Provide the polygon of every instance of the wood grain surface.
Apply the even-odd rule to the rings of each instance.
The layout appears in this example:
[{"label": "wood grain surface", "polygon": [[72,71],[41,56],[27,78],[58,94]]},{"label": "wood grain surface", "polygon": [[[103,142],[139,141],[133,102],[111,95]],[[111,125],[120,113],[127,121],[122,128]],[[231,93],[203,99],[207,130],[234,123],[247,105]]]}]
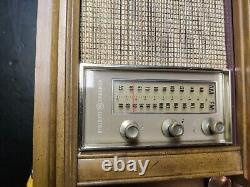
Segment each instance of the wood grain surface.
[{"label": "wood grain surface", "polygon": [[246,0],[233,0],[233,10],[234,40],[235,61],[235,65],[236,95],[236,103],[237,125],[237,144],[242,147],[242,154],[243,162],[244,176],[248,179],[250,179],[250,135],[249,137],[250,129],[250,71],[249,73],[250,67],[250,22],[250,1]]},{"label": "wood grain surface", "polygon": [[[141,182],[158,181],[170,179],[197,178],[216,176],[221,176],[238,175],[243,174],[241,160],[240,147],[222,147],[220,148],[198,148],[177,150],[173,150],[145,151],[138,152],[134,151],[103,153],[98,153],[83,155],[79,155],[78,168],[78,185],[94,185],[101,184],[124,183]],[[120,172],[111,170],[107,172],[102,170],[102,161],[107,160],[111,160],[113,163],[113,155],[117,155],[120,160],[126,162],[129,160],[143,160],[141,161],[150,160],[148,168],[144,176],[139,176],[137,172],[132,172],[126,171]]]}]

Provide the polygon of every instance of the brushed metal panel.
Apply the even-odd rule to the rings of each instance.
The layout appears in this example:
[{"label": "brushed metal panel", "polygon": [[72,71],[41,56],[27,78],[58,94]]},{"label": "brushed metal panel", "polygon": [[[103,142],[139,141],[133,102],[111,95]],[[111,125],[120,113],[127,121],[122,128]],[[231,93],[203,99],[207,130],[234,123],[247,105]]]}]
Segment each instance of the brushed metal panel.
[{"label": "brushed metal panel", "polygon": [[[82,127],[82,149],[100,149],[123,148],[158,147],[171,147],[191,145],[227,144],[232,144],[232,124],[230,80],[230,75],[228,71],[209,71],[199,70],[193,71],[163,70],[155,72],[155,70],[143,69],[130,70],[125,68],[118,68],[114,69],[105,67],[90,67],[82,65],[80,73],[80,91],[81,99],[80,116],[83,120],[79,122]],[[216,85],[216,108],[215,112],[209,113],[152,113],[112,113],[113,102],[112,81],[115,79],[147,80],[149,78],[155,80],[163,80],[181,82],[189,81],[198,82],[202,81],[209,82],[214,82]],[[126,120],[133,120],[137,122],[140,128],[140,135],[136,144],[131,144],[122,138],[119,131],[121,123]],[[166,137],[162,134],[161,127],[165,119],[173,119],[183,124],[184,128],[184,135],[179,138]],[[203,119],[212,118],[218,121],[222,121],[225,125],[225,133],[214,135],[205,135],[202,131],[201,126]],[[167,97],[169,98],[170,93]]]}]

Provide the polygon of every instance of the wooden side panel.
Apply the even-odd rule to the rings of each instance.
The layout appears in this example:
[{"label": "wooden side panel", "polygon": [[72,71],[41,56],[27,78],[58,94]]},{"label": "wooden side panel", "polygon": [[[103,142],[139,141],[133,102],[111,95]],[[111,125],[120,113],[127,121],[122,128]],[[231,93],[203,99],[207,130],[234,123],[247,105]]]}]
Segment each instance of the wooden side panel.
[{"label": "wooden side panel", "polygon": [[55,186],[55,158],[56,135],[55,131],[56,127],[56,107],[57,67],[57,49],[58,13],[58,1],[46,0],[39,0],[38,3],[37,25],[36,56],[35,79],[35,91],[34,122],[34,128],[33,132],[34,136],[33,141],[33,160],[34,182],[34,186],[39,187]]},{"label": "wooden side panel", "polygon": [[234,40],[235,62],[236,87],[236,95],[237,129],[237,136],[238,144],[242,147],[242,151],[244,171],[244,176],[248,179],[250,179],[250,135],[249,137],[250,129],[250,71],[249,73],[250,67],[250,7],[250,0],[233,0],[233,8]]},{"label": "wooden side panel", "polygon": [[36,57],[35,95],[34,128],[33,143],[34,141],[33,158],[34,180],[34,186],[38,187],[71,186],[76,186],[77,158],[77,108],[78,78],[79,52],[78,48],[79,34],[79,0],[38,0],[37,36]]},{"label": "wooden side panel", "polygon": [[[236,147],[237,148],[224,147],[226,148],[221,148],[191,149],[179,151],[171,151],[167,150],[163,151],[144,152],[140,152],[105,154],[85,155],[80,156],[78,163],[78,185],[89,185],[104,184],[123,183],[142,182],[158,181],[170,179],[207,177],[224,175],[226,176],[243,174],[242,169],[240,149]],[[139,174],[139,169],[135,172],[125,170],[120,172],[114,170],[114,165],[109,172],[102,169],[102,162],[105,160],[109,160],[114,164],[114,159],[113,155],[117,155],[119,160],[123,160],[125,164],[128,160],[135,160],[138,164],[138,159],[144,162],[149,159],[149,164],[145,173],[142,177]]]}]

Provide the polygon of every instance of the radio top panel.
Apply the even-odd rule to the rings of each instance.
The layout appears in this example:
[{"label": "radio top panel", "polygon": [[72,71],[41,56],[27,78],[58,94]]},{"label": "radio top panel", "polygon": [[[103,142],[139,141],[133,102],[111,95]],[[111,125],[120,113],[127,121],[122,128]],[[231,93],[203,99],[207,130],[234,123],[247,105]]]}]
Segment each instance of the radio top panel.
[{"label": "radio top panel", "polygon": [[103,149],[112,149],[148,147],[170,147],[191,145],[228,144],[232,143],[231,95],[230,80],[230,71],[180,70],[171,70],[163,69],[155,71],[146,69],[115,67],[117,68],[99,67],[92,67],[81,65],[80,78],[80,120],[80,124],[82,128],[82,150]]}]

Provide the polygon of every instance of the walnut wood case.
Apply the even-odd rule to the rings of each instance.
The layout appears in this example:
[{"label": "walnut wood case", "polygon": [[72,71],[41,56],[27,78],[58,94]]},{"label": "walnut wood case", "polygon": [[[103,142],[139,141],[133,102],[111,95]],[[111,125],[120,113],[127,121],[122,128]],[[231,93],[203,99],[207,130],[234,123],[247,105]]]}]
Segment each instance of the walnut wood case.
[{"label": "walnut wood case", "polygon": [[[249,108],[250,104],[250,75],[249,71],[250,65],[250,53],[249,38],[250,34],[249,23],[250,19],[249,14],[250,2],[243,0],[233,0],[233,13],[235,64],[236,98],[237,141],[233,146],[215,147],[189,148],[161,149],[137,151],[116,151],[79,153],[77,144],[78,134],[78,82],[79,60],[79,26],[80,4],[80,0],[38,0],[38,7],[36,61],[35,92],[34,133],[33,165],[34,173],[34,186],[38,187],[65,186],[128,183],[141,182],[164,181],[176,179],[186,179],[205,178],[213,176],[238,176],[242,175],[249,179],[250,177],[250,136],[248,136],[250,129],[250,112]],[[115,155],[126,158],[141,159],[150,159],[154,164],[148,169],[147,174],[143,177],[138,177],[138,175],[126,172],[119,174],[111,172],[104,175],[101,171],[94,173],[90,172],[99,166],[103,159],[112,157]]]}]

